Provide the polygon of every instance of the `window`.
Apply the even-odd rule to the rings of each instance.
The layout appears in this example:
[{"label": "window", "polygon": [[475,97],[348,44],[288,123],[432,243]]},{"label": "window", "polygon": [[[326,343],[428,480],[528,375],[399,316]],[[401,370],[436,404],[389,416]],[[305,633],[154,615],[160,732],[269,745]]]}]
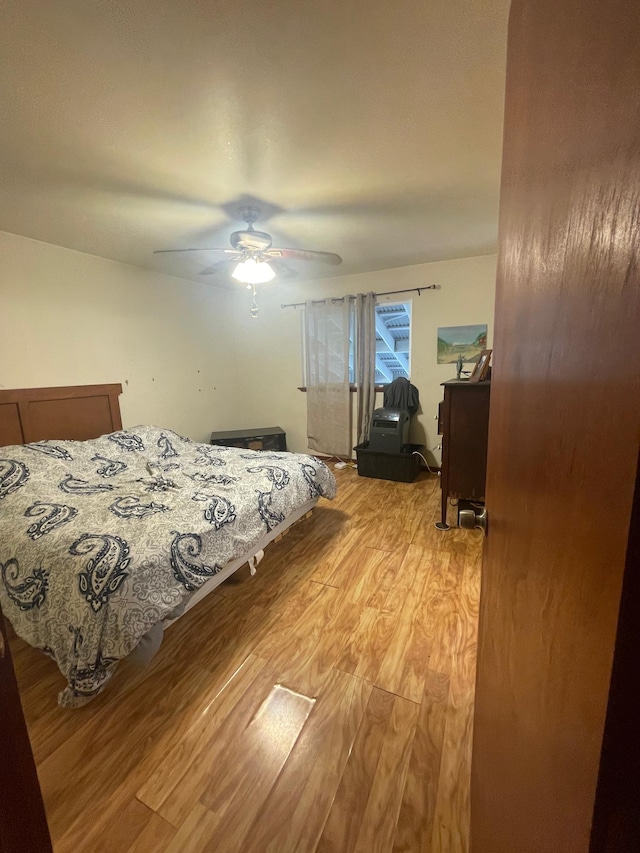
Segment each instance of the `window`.
[{"label": "window", "polygon": [[399,377],[410,378],[410,343],[411,321],[411,301],[404,303],[380,303],[376,305],[376,384],[387,384]]},{"label": "window", "polygon": [[[411,301],[401,303],[380,303],[376,305],[376,385],[387,385],[398,377],[410,378]],[[349,380],[352,385],[355,381],[354,371],[355,355],[355,311],[352,309],[350,323]],[[304,311],[301,311],[301,331],[302,387],[306,385],[305,337],[304,330]]]}]

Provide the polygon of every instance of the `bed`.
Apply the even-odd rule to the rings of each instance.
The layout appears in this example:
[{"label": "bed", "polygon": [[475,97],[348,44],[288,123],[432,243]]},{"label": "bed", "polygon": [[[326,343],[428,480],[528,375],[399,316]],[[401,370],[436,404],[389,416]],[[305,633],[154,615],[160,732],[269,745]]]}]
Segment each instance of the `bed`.
[{"label": "bed", "polygon": [[18,635],[53,658],[68,681],[57,700],[65,707],[83,706],[102,690],[123,658],[137,655],[149,659],[160,643],[164,629],[248,561],[253,573],[266,545],[310,511],[320,497],[335,497],[335,478],[322,462],[309,455],[253,451],[196,443],[168,429],[145,425],[122,429],[118,400],[120,384],[0,391],[0,605]]}]

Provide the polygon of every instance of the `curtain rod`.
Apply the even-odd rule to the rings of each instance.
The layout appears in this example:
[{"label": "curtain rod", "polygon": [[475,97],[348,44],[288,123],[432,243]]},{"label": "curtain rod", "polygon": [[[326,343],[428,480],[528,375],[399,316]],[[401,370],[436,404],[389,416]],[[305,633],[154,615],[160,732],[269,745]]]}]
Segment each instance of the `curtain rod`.
[{"label": "curtain rod", "polygon": [[[428,286],[377,293],[374,296],[383,296],[403,293],[416,292],[420,295],[422,290],[433,290],[440,289],[440,285],[433,284]],[[305,306],[307,302],[299,302],[293,303],[281,304],[281,308],[285,308],[292,307],[296,308]],[[352,295],[348,295],[341,297],[334,297],[330,298],[329,301],[336,302],[343,301],[345,298],[350,300],[356,298]],[[325,299],[316,300],[312,300],[312,304],[318,304],[325,303],[329,299]]]}]

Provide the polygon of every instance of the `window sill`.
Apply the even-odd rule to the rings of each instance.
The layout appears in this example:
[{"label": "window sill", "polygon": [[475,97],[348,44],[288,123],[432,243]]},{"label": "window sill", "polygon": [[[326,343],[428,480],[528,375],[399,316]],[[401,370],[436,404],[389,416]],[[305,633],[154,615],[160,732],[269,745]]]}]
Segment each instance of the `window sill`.
[{"label": "window sill", "polygon": [[[375,387],[375,392],[383,392],[389,386],[381,384],[377,384]],[[354,394],[357,390],[355,383],[350,386],[350,392]],[[297,390],[304,392],[308,391],[306,386],[298,386]]]}]

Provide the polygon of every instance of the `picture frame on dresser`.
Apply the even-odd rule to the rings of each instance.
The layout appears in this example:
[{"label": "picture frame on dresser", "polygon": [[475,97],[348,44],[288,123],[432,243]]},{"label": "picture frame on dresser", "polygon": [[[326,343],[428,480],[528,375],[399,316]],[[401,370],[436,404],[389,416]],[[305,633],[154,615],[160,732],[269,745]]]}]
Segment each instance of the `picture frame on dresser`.
[{"label": "picture frame on dresser", "polygon": [[485,380],[487,378],[490,366],[492,351],[491,349],[482,350],[469,379],[470,382],[477,382]]}]

